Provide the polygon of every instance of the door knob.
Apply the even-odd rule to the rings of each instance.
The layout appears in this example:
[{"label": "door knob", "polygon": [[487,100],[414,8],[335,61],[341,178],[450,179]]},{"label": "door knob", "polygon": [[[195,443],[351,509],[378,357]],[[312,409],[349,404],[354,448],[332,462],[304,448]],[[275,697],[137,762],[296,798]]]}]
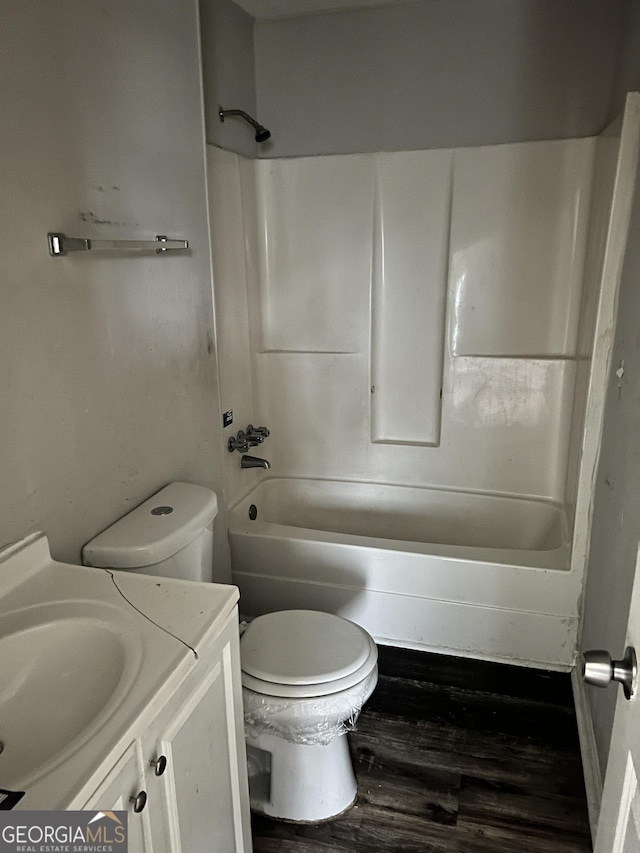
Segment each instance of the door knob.
[{"label": "door knob", "polygon": [[635,692],[637,679],[637,660],[634,648],[629,646],[625,650],[625,655],[621,661],[613,661],[609,652],[602,650],[592,650],[582,653],[582,677],[585,682],[595,686],[606,687],[613,681],[621,683],[623,687],[625,698],[630,699]]}]

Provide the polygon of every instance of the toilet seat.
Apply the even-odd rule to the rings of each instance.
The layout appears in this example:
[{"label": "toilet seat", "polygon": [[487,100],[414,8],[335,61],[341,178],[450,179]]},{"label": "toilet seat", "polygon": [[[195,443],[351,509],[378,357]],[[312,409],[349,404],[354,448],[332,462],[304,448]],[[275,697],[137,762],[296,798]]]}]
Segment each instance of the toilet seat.
[{"label": "toilet seat", "polygon": [[254,692],[268,696],[287,698],[304,698],[321,697],[345,691],[358,684],[369,676],[376,666],[377,662],[377,650],[374,643],[366,663],[350,676],[322,683],[297,685],[277,683],[259,679],[242,672],[242,686]]},{"label": "toilet seat", "polygon": [[266,614],[251,621],[241,639],[241,662],[243,686],[258,693],[280,697],[301,698],[324,696],[350,688],[369,676],[377,662],[377,647],[368,633],[354,623],[341,617],[317,611],[291,610]]}]

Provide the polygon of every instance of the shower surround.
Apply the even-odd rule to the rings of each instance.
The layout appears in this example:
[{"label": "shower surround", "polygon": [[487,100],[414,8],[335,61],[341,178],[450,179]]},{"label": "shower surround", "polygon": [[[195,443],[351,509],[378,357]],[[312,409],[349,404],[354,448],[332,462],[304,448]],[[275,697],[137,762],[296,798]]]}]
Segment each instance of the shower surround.
[{"label": "shower surround", "polygon": [[[273,465],[267,477],[289,481],[289,487],[261,485],[255,495],[289,495],[276,513],[277,497],[268,500],[280,523],[253,527],[242,515],[248,494],[266,475],[240,470],[234,453],[225,460],[225,480],[231,515],[232,571],[249,608],[245,615],[291,606],[349,612],[350,602],[359,601],[356,618],[382,642],[560,668],[571,666],[574,657],[582,576],[570,556],[598,296],[620,138],[619,132],[601,137],[457,149],[251,161],[210,146],[208,153],[221,392],[224,410],[234,410],[235,423],[265,423],[272,432],[260,451]],[[555,543],[552,565],[547,547],[531,548],[525,561],[507,554],[488,575],[483,548],[455,551],[455,529],[464,547],[467,527],[478,524],[474,506],[525,506],[548,507],[562,541]],[[313,496],[331,494],[337,517],[349,515],[354,487],[375,521],[366,535],[336,527],[334,540],[346,557],[343,577],[335,571],[341,550],[309,548],[309,529],[327,531],[327,524],[294,525],[287,518],[296,504],[308,507],[307,520],[317,511]],[[448,530],[446,561],[434,562],[433,519],[440,517]],[[415,498],[409,537],[393,503],[399,493]],[[485,520],[493,530],[519,524],[511,509]],[[407,551],[431,557],[411,564],[415,582],[401,586]],[[290,539],[287,558],[259,559],[279,539]],[[378,541],[342,541],[344,534]],[[385,572],[380,572],[380,548],[385,550]]]}]

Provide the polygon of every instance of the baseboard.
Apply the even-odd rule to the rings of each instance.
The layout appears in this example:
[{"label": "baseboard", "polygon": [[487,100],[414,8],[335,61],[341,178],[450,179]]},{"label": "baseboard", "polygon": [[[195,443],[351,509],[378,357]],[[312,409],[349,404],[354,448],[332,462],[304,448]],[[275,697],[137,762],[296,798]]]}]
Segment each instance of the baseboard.
[{"label": "baseboard", "polygon": [[578,667],[573,667],[571,677],[582,760],[589,819],[592,839],[595,840],[596,833],[602,797],[603,785],[594,730],[584,684]]}]

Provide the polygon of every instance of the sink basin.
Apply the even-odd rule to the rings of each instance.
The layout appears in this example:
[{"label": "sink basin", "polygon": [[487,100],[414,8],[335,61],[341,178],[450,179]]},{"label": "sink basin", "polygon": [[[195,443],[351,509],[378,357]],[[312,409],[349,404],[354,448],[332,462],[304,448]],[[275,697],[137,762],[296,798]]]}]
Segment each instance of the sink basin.
[{"label": "sink basin", "polygon": [[87,741],[124,698],[141,662],[140,642],[136,642],[136,633],[115,608],[89,602],[67,602],[23,608],[0,618],[0,743],[0,787],[23,788],[48,771]]}]

